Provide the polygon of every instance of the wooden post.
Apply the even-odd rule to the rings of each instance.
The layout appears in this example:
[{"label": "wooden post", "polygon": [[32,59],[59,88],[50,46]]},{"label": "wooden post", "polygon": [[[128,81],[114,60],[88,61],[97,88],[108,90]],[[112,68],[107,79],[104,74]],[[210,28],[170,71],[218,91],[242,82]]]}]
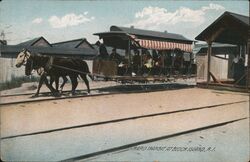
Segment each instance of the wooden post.
[{"label": "wooden post", "polygon": [[208,57],[207,61],[208,59],[207,66],[207,87],[210,82],[210,66],[211,62],[212,46],[212,42],[226,29],[223,27],[221,27],[211,35],[206,41],[208,45],[208,52],[207,57]]},{"label": "wooden post", "polygon": [[131,61],[131,57],[130,44],[130,39],[128,39],[128,46],[127,51],[128,49],[127,53],[128,51],[129,64],[130,67]]},{"label": "wooden post", "polygon": [[213,42],[209,41],[206,43],[208,44],[207,59],[207,87],[210,82],[210,69],[211,59],[212,47],[212,43]]},{"label": "wooden post", "polygon": [[[131,42],[129,38],[128,39],[128,50],[127,48],[128,52],[129,60],[128,59],[129,63],[129,67],[131,68],[132,67],[131,64],[131,60],[132,62],[131,57],[131,50],[130,46]],[[132,73],[131,72],[131,74],[132,74]]]},{"label": "wooden post", "polygon": [[249,37],[247,44],[247,49],[246,47],[247,51],[247,55],[248,57],[247,64],[247,68],[246,83],[246,87],[247,91],[250,91],[250,39]]}]

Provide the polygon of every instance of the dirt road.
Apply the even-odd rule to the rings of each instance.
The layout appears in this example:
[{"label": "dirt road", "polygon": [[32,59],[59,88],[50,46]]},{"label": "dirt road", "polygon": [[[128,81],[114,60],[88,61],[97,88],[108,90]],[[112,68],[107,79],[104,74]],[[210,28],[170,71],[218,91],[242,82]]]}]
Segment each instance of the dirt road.
[{"label": "dirt road", "polygon": [[[86,98],[67,99],[58,101],[48,101],[44,102],[12,105],[1,107],[1,137],[6,139],[1,140],[1,151],[3,159],[12,160],[30,160],[34,161],[61,160],[70,159],[76,157],[85,157],[84,155],[91,154],[131,144],[135,144],[140,141],[144,141],[204,127],[217,124],[240,119],[249,120],[249,97],[247,94],[225,91],[219,91],[195,88],[136,94],[124,94]],[[245,128],[243,136],[249,131]],[[13,138],[7,138],[12,136],[20,136]]]}]

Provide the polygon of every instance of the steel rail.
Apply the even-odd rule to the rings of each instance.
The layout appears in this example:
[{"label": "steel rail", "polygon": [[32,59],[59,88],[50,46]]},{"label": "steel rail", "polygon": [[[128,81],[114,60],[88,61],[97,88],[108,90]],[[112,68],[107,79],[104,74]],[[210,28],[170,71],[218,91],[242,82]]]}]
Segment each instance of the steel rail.
[{"label": "steel rail", "polygon": [[233,120],[218,123],[209,125],[202,127],[197,128],[179,132],[168,135],[158,137],[144,140],[143,141],[139,141],[132,143],[108,149],[91,153],[83,155],[78,156],[76,157],[72,157],[67,159],[59,160],[62,162],[68,162],[80,160],[87,160],[94,157],[110,153],[127,149],[140,145],[166,139],[176,137],[183,135],[192,133],[206,130],[214,128],[223,126],[236,122],[247,119],[247,117],[243,117],[245,118],[240,118]]},{"label": "steel rail", "polygon": [[83,95],[70,96],[64,97],[47,98],[43,99],[39,99],[27,100],[17,101],[4,103],[0,103],[0,106],[3,106],[17,104],[21,104],[26,103],[24,104],[28,103],[39,102],[45,101],[58,100],[68,99],[77,98],[87,97],[102,96],[107,95],[118,94],[122,94],[117,92],[116,93],[114,92],[110,93],[101,93],[97,94]]},{"label": "steel rail", "polygon": [[[0,97],[2,98],[9,97],[22,96],[31,95],[35,94],[35,92],[32,92],[28,93],[21,93],[11,94],[1,95],[0,93]],[[93,90],[98,90],[102,88],[113,87],[118,85],[113,85],[111,86],[105,86],[97,88],[90,89]],[[43,95],[52,93],[50,91],[46,91],[44,92],[40,92],[39,94]],[[75,91],[77,92],[85,91],[88,89],[79,89],[77,90]],[[147,85],[149,84],[138,84],[136,85],[141,86]],[[67,90],[63,91],[63,93],[66,92],[71,92],[71,90]],[[120,84],[119,82],[118,86],[122,86],[126,84]],[[135,85],[134,83],[133,85]],[[155,85],[157,85],[156,83]]]},{"label": "steel rail", "polygon": [[[33,99],[18,101],[2,103],[0,103],[0,106],[4,106],[8,105],[28,103],[37,102],[46,101],[57,100],[70,99],[74,98],[89,97],[102,96],[106,95],[123,94],[139,93],[152,92],[162,91],[169,90],[173,90],[171,89],[165,89],[167,88],[161,89],[149,89],[146,87],[145,89],[143,88],[139,90],[130,90],[122,91],[108,92],[108,91],[104,93],[93,94],[79,95],[72,96],[60,97],[47,98],[41,99]],[[92,91],[96,90],[100,90],[104,88],[113,88],[111,87],[101,87],[103,88],[92,89]],[[195,86],[191,85],[189,85],[184,88],[192,88]],[[177,89],[179,88],[174,88]],[[114,85],[113,87],[115,87]]]},{"label": "steel rail", "polygon": [[196,107],[187,109],[183,109],[174,111],[169,111],[157,113],[143,115],[135,116],[124,118],[110,120],[99,122],[84,124],[67,127],[60,128],[48,130],[35,132],[23,134],[1,137],[1,140],[14,138],[26,136],[36,135],[50,133],[54,132],[67,130],[72,129],[87,127],[99,125],[114,123],[126,121],[131,120],[146,118],[151,117],[166,115],[178,113],[184,112],[195,111],[203,109],[208,109],[221,107],[229,105],[237,104],[242,103],[248,102],[250,101],[243,100],[241,101],[226,103],[219,104],[206,106]]},{"label": "steel rail", "polygon": [[[29,93],[20,93],[14,94],[0,95],[1,99],[3,97],[9,97],[22,96],[31,95],[35,94],[35,92],[31,92]],[[38,94],[44,95],[52,93],[49,91],[45,91],[47,92],[41,92]],[[88,90],[86,89],[80,89],[76,90],[76,92],[80,92]],[[66,90],[61,92],[66,93],[64,92],[68,93],[66,92],[71,92],[71,90]],[[97,90],[100,88],[93,88],[95,89],[90,89],[93,90]],[[105,87],[100,87],[103,88]]]}]

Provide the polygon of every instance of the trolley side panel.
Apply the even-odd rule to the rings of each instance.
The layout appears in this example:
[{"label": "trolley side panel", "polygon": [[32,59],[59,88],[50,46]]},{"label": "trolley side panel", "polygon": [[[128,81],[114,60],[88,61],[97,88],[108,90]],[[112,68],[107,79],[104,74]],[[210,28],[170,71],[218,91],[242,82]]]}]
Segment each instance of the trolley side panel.
[{"label": "trolley side panel", "polygon": [[98,74],[106,76],[116,76],[117,74],[117,69],[118,65],[117,64],[115,61],[107,60],[95,59],[93,62],[93,72],[94,74]]}]

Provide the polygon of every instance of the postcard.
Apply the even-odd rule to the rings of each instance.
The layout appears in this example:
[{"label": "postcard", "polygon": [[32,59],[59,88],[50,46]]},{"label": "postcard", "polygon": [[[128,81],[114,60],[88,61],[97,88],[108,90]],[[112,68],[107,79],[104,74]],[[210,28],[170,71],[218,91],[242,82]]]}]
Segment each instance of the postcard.
[{"label": "postcard", "polygon": [[249,94],[250,90],[249,23],[249,1],[238,1],[154,0],[94,0],[0,0],[0,84],[1,161],[91,161],[96,162],[123,161],[142,162],[148,161],[157,162],[201,161],[218,162],[224,161],[233,162],[249,162]]}]

